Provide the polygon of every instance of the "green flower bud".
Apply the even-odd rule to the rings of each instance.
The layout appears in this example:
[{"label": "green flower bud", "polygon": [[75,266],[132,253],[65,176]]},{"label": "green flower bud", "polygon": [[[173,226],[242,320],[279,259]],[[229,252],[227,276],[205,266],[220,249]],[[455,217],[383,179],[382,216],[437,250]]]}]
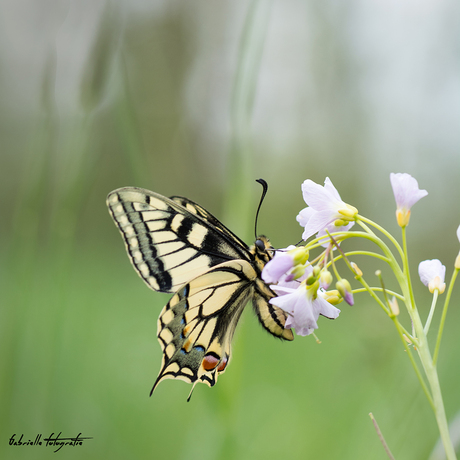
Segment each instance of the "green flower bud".
[{"label": "green flower bud", "polygon": [[338,290],[329,290],[331,291],[327,291],[322,294],[326,301],[328,301],[330,304],[335,305],[339,304],[343,299]]},{"label": "green flower bud", "polygon": [[328,288],[331,284],[333,280],[333,277],[331,273],[327,269],[323,269],[320,276],[320,281],[321,287],[325,288],[323,289],[328,289]]},{"label": "green flower bud", "polygon": [[287,252],[292,256],[294,263],[294,265],[303,265],[307,262],[309,255],[309,251],[303,247],[298,247]]},{"label": "green flower bud", "polygon": [[337,281],[336,286],[336,287],[340,294],[347,303],[352,306],[354,303],[354,301],[350,283],[345,279],[342,278],[341,280]]}]

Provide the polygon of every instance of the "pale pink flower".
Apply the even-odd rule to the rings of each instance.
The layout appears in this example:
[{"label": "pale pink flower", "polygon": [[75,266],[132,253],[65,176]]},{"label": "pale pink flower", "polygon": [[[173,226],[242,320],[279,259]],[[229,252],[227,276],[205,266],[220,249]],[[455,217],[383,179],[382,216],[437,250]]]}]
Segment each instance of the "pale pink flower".
[{"label": "pale pink flower", "polygon": [[398,225],[404,227],[408,225],[410,217],[411,208],[415,203],[428,194],[426,190],[419,189],[417,180],[407,173],[390,173],[390,180],[394,195],[397,207],[396,214]]},{"label": "pale pink flower", "polygon": [[330,233],[349,230],[354,224],[354,220],[358,213],[357,209],[343,202],[338,192],[328,177],[326,177],[324,187],[308,179],[302,185],[302,191],[303,197],[308,207],[301,210],[297,217],[299,224],[305,228],[302,237],[304,241],[315,234],[322,236],[326,235],[326,228]]},{"label": "pale pink flower", "polygon": [[[302,336],[308,335],[318,328],[317,321],[320,315],[333,319],[338,317],[340,310],[333,306],[319,294],[313,300],[313,294],[312,290],[307,288],[305,283],[298,283],[296,288],[281,285],[282,283],[270,287],[279,295],[271,300],[270,298],[270,303],[282,309],[288,313],[288,317],[286,321],[285,328],[295,328],[296,334]],[[296,282],[289,282],[290,286]]]}]

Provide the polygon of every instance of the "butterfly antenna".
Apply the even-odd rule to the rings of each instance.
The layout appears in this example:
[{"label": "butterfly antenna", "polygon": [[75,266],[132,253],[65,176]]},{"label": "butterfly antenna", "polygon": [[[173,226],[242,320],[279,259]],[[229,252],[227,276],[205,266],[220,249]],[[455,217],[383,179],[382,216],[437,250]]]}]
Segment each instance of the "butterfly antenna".
[{"label": "butterfly antenna", "polygon": [[263,189],[260,201],[257,209],[255,221],[255,236],[256,240],[258,236],[257,233],[257,225],[258,217],[261,206],[266,194],[268,189],[268,185],[266,181],[263,179],[258,179],[255,181],[262,185]]}]

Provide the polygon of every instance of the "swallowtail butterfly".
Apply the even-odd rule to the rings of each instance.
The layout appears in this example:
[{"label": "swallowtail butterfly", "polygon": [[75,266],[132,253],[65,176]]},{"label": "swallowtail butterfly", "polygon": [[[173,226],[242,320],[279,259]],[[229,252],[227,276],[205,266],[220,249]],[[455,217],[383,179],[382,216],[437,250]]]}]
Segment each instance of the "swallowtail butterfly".
[{"label": "swallowtail butterfly", "polygon": [[250,248],[218,220],[203,208],[189,199],[176,196],[169,198],[141,188],[126,187],[115,190],[108,195],[107,204],[111,214],[122,235],[130,259],[135,270],[152,290],[174,294],[159,316],[157,336],[163,352],[161,369],[150,394],[163,379],[180,379],[194,385],[200,381],[212,387],[216,382],[218,375],[224,372],[230,360],[232,338],[239,319],[246,304],[251,300],[260,323],[271,334],[284,340],[293,340],[292,330],[284,328],[286,313],[268,301],[276,295],[261,279],[261,270],[272,257],[274,250],[265,236],[259,236]]}]

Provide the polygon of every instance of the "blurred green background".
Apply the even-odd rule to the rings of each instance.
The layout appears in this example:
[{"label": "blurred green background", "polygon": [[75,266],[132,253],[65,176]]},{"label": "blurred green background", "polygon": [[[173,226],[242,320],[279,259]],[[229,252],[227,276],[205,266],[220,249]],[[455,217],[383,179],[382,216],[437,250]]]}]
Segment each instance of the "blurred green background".
[{"label": "blurred green background", "polygon": [[[259,231],[268,235],[276,248],[297,242],[302,232],[294,217],[304,207],[299,186],[307,177],[321,184],[328,175],[345,200],[398,236],[389,172],[410,172],[430,194],[414,207],[409,232],[414,286],[423,315],[427,315],[431,299],[415,272],[420,260],[438,258],[448,267],[448,279],[459,247],[455,232],[460,220],[460,169],[458,32],[459,2],[434,0],[387,2],[291,0],[262,1],[58,0],[1,0],[0,5],[0,214],[0,363],[0,457],[6,459],[83,458],[142,459],[386,459],[368,414],[373,411],[396,459],[427,459],[437,440],[436,424],[392,324],[366,295],[357,296],[354,307],[344,305],[338,321],[319,320],[319,346],[311,336],[283,344],[264,333],[248,307],[235,336],[232,364],[213,389],[198,384],[189,403],[185,402],[191,387],[173,380],[162,383],[151,398],[147,397],[160,368],[161,354],[156,338],[156,319],[170,296],[149,291],[131,268],[120,237],[106,209],[105,196],[113,189],[131,184],[167,195],[183,195],[197,201],[249,243],[260,188],[253,180],[263,176],[271,186],[259,219]],[[459,295],[454,293],[438,365],[449,420],[454,420],[460,409],[459,372]],[[54,433],[94,437],[81,447],[65,447],[55,455],[50,448],[7,446],[12,433],[32,439]],[[372,284],[379,264],[356,260]]]}]

